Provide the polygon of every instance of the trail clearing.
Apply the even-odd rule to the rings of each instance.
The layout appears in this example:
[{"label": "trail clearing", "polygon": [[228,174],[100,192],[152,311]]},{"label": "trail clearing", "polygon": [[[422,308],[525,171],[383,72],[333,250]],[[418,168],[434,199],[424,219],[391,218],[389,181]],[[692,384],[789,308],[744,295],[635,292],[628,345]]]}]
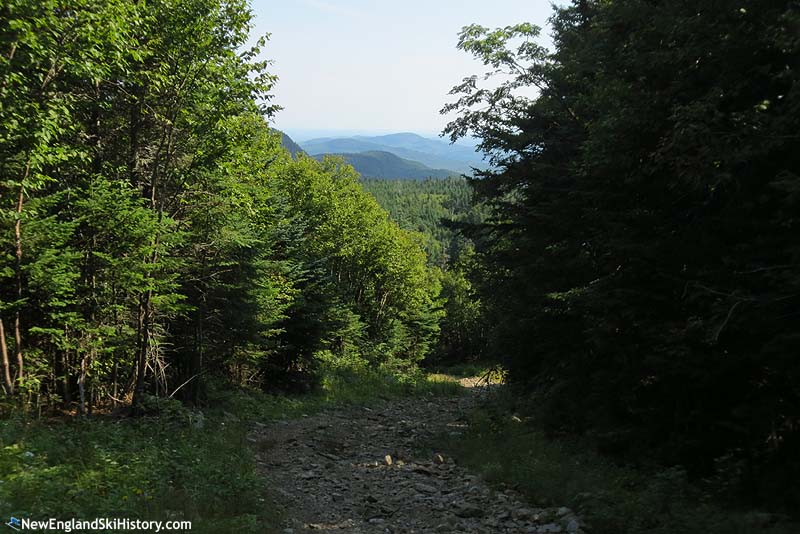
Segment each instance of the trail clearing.
[{"label": "trail clearing", "polygon": [[259,451],[259,466],[282,507],[285,519],[281,531],[287,534],[304,532],[397,533],[469,532],[474,533],[581,533],[580,520],[568,508],[538,508],[525,504],[514,490],[495,490],[433,445],[437,437],[447,434],[456,437],[467,429],[466,416],[479,398],[477,390],[471,387],[468,394],[454,398],[411,398],[387,401],[370,408],[354,406],[340,407],[311,416],[257,427],[251,437]]}]

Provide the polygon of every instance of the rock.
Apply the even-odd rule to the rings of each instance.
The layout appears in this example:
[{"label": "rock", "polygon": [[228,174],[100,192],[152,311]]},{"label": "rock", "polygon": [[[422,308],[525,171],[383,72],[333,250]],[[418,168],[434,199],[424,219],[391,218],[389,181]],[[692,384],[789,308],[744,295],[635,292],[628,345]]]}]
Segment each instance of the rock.
[{"label": "rock", "polygon": [[568,508],[564,507],[561,507],[557,509],[556,514],[558,517],[562,517],[569,514],[572,511]]},{"label": "rock", "polygon": [[418,483],[414,485],[414,488],[418,491],[422,493],[426,493],[430,494],[437,493],[438,490],[433,486],[426,484],[422,483]]},{"label": "rock", "polygon": [[551,523],[542,525],[537,528],[537,533],[542,534],[554,534],[561,533],[563,530],[561,526],[555,523]]},{"label": "rock", "polygon": [[516,520],[530,520],[534,517],[535,513],[533,510],[526,508],[522,508],[518,509],[514,509],[511,513],[512,517]]},{"label": "rock", "polygon": [[422,465],[417,464],[412,467],[412,471],[416,473],[424,474],[430,476],[436,475],[435,474],[435,472],[431,469],[427,467]]},{"label": "rock", "polygon": [[446,434],[453,424],[467,429],[460,417],[474,401],[470,398],[421,402],[415,398],[376,404],[372,412],[356,407],[336,407],[329,412],[267,425],[254,425],[252,436],[271,447],[256,447],[257,464],[273,485],[287,519],[278,532],[292,534],[307,530],[383,534],[416,533],[421,534],[472,533],[584,534],[584,525],[579,516],[567,509],[545,508],[525,504],[522,496],[509,485],[502,485],[494,492],[482,478],[466,470],[443,452],[425,445]]},{"label": "rock", "polygon": [[484,516],[484,511],[482,508],[470,503],[464,503],[459,505],[455,511],[456,515],[463,518],[475,518]]}]

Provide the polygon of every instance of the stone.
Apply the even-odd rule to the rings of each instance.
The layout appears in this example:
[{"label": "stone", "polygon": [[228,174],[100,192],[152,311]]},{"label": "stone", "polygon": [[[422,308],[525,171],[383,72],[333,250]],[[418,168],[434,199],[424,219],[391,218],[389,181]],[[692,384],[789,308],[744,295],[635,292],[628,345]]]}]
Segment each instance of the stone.
[{"label": "stone", "polygon": [[[428,446],[439,436],[445,436],[458,416],[474,401],[466,397],[457,401],[432,401],[429,405],[410,398],[377,405],[371,413],[356,407],[334,407],[330,412],[268,425],[254,425],[252,435],[271,447],[256,447],[258,468],[270,479],[287,520],[277,532],[292,534],[308,531],[367,532],[371,534],[420,534],[471,533],[584,534],[584,524],[575,513],[554,507],[542,508],[528,503],[508,484],[491,491],[483,478],[471,473],[440,450]],[[463,430],[468,425],[456,422]],[[314,522],[304,527],[304,521]]]},{"label": "stone", "polygon": [[542,534],[557,534],[562,532],[563,530],[561,526],[555,523],[551,523],[542,525],[537,528],[537,533]]},{"label": "stone", "polygon": [[535,514],[533,510],[526,508],[520,508],[518,509],[514,509],[511,513],[512,517],[516,520],[531,520]]},{"label": "stone", "polygon": [[437,493],[438,490],[433,486],[426,484],[422,483],[418,483],[414,485],[414,488],[418,491],[422,493],[429,493],[427,494]]},{"label": "stone", "polygon": [[455,511],[456,515],[463,518],[473,518],[482,517],[484,514],[484,510],[480,507],[470,503],[464,503],[459,505]]},{"label": "stone", "polygon": [[433,470],[427,467],[422,465],[417,464],[412,467],[412,471],[416,473],[424,474],[429,476],[433,476],[435,474]]}]

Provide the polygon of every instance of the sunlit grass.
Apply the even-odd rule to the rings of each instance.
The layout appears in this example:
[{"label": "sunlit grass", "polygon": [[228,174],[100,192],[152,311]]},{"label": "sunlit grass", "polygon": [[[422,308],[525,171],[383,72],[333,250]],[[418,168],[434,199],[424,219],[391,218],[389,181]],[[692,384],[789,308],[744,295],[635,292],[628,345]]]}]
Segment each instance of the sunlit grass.
[{"label": "sunlit grass", "polygon": [[398,367],[398,364],[372,367],[359,360],[345,360],[328,357],[324,362],[322,388],[324,399],[329,402],[364,403],[381,399],[385,400],[408,396],[453,396],[463,393],[463,388],[454,378],[441,374],[427,374],[415,366]]}]

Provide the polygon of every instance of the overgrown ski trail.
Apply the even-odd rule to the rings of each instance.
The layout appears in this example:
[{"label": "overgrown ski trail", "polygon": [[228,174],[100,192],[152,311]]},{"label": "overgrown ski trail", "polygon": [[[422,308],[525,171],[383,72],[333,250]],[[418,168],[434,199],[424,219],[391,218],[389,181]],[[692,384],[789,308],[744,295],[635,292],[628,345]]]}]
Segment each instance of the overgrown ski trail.
[{"label": "overgrown ski trail", "polygon": [[413,398],[389,401],[373,407],[340,407],[314,416],[257,427],[252,436],[259,451],[258,463],[284,514],[284,523],[279,531],[288,534],[304,532],[401,533],[463,532],[480,533],[581,533],[580,520],[567,508],[533,508],[523,503],[519,495],[512,490],[496,491],[431,445],[436,437],[447,433],[458,437],[467,427],[465,416],[477,400],[477,392],[459,397],[430,399]]}]

